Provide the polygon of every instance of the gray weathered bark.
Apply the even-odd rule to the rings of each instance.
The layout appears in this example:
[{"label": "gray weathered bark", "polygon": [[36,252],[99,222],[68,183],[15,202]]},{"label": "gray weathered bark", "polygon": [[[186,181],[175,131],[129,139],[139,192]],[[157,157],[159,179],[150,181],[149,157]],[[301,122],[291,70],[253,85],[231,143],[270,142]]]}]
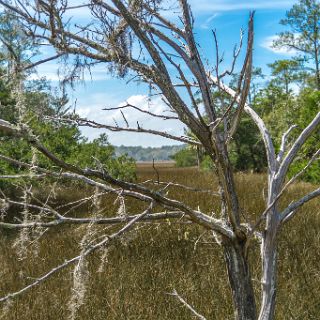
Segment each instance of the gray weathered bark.
[{"label": "gray weathered bark", "polygon": [[276,300],[277,276],[277,248],[276,239],[277,235],[272,233],[272,231],[265,231],[265,235],[263,237],[263,241],[261,250],[262,268],[262,300],[259,317],[259,320],[269,320],[274,319]]},{"label": "gray weathered bark", "polygon": [[233,243],[226,242],[228,243],[223,243],[224,255],[227,267],[229,282],[231,289],[234,307],[234,314],[236,320],[257,320],[257,314],[255,298],[252,282],[250,269],[247,260],[245,256],[245,252],[243,244],[237,242]]}]

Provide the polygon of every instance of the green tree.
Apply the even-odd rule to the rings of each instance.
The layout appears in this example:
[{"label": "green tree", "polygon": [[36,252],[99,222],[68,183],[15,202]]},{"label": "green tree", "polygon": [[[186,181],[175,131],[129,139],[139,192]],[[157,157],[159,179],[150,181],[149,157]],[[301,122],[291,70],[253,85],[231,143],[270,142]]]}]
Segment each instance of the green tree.
[{"label": "green tree", "polygon": [[32,69],[28,69],[28,72],[20,73],[24,68],[31,63],[31,59],[38,54],[38,46],[27,35],[23,26],[18,19],[14,17],[13,13],[9,13],[5,10],[0,13],[0,34],[1,52],[0,56],[2,65],[4,66],[6,70],[8,75],[12,76],[13,74],[21,76],[26,76],[32,72]]},{"label": "green tree", "polygon": [[[286,93],[284,88],[280,86],[272,80],[266,87],[259,92],[254,102],[254,107],[262,116],[268,128],[273,135],[276,151],[279,151],[283,132],[287,131],[290,126],[297,125],[296,129],[292,131],[289,137],[289,141],[292,141],[298,137],[302,128],[313,119],[319,110],[320,97],[320,93],[309,87],[305,88],[295,95],[292,92]],[[301,149],[299,158],[292,164],[289,173],[290,177],[303,168],[308,163],[315,152],[320,148],[320,143],[319,141],[320,133],[317,129],[310,139]],[[316,164],[310,167],[302,177],[304,180],[312,182],[320,182],[319,170]]]},{"label": "green tree", "polygon": [[263,118],[268,128],[272,134],[274,138],[276,146],[279,146],[281,141],[281,134],[287,130],[292,123],[291,115],[295,111],[296,107],[294,102],[295,98],[292,92],[286,93],[285,88],[279,86],[277,82],[272,79],[257,95],[253,103],[253,105],[256,110]]},{"label": "green tree", "polygon": [[[33,90],[25,92],[27,111],[25,118],[30,128],[36,136],[40,137],[43,144],[53,153],[66,162],[84,167],[96,167],[101,164],[105,169],[115,177],[131,180],[135,180],[135,164],[133,160],[125,155],[118,157],[115,156],[115,149],[108,141],[107,136],[103,135],[91,142],[83,137],[78,127],[72,124],[60,123],[52,121],[47,121],[45,117],[58,115],[57,110],[63,110],[61,104],[67,101],[63,96],[63,101],[58,97],[53,96],[49,91],[37,91]],[[13,140],[9,137],[1,137],[0,153],[15,158],[19,157],[23,161],[30,162],[34,156],[33,152],[25,141],[21,140]],[[16,172],[18,169],[4,161],[0,161],[0,173]],[[18,120],[7,112],[7,108],[0,99],[3,108],[1,108],[0,115],[2,119],[14,122]],[[37,161],[37,165],[48,168],[52,165],[49,160],[38,152],[36,156]]]},{"label": "green tree", "polygon": [[[44,79],[33,81],[26,80],[29,74],[34,70],[29,68],[27,74],[23,69],[31,64],[31,58],[37,54],[37,48],[24,31],[24,27],[17,19],[13,19],[12,15],[4,11],[0,16],[0,118],[16,124],[21,120],[21,116],[36,136],[40,137],[44,145],[52,152],[63,160],[73,164],[78,164],[84,167],[97,165],[99,161],[104,167],[116,177],[134,180],[135,176],[135,166],[133,160],[126,156],[116,157],[114,148],[109,143],[105,135],[89,143],[82,135],[78,127],[72,124],[60,123],[48,120],[45,118],[64,115],[67,111],[68,98],[63,91],[61,96],[54,93],[49,82]],[[14,140],[0,134],[0,154],[15,158],[20,157],[21,161],[30,162],[36,159],[38,165],[48,168],[52,164],[42,155],[33,151],[23,139]],[[14,91],[18,81],[21,85],[24,108],[23,112],[17,109]],[[4,161],[0,161],[0,174],[16,172],[20,169]]]},{"label": "green tree", "polygon": [[[292,133],[292,139],[296,138],[299,133],[301,128],[305,127],[307,123],[311,121],[319,111],[320,99],[320,92],[307,88],[300,93],[296,100],[297,108],[291,118],[292,123],[297,125],[298,129]],[[295,174],[305,167],[310,160],[313,155],[320,149],[320,126],[314,133],[302,148],[300,154],[296,161],[292,164],[290,172],[289,172],[291,176]],[[306,172],[303,176],[304,180],[316,183],[320,183],[320,178],[319,161],[313,164]]]},{"label": "green tree", "polygon": [[116,158],[115,152],[115,148],[109,143],[108,138],[106,134],[101,134],[98,138],[93,140],[92,142],[88,142],[86,139],[82,139],[82,142],[78,146],[77,151],[72,153],[70,162],[75,164],[81,167],[97,167],[101,166],[110,174],[114,177],[131,181],[135,180],[136,177],[135,162],[134,160],[126,155],[122,155]]},{"label": "green tree", "polygon": [[288,94],[290,93],[290,84],[301,81],[307,77],[306,73],[302,71],[302,63],[301,59],[286,59],[282,60],[278,60],[268,65],[271,69],[271,74],[274,78],[274,82],[280,87],[282,87],[285,89],[285,93]]},{"label": "green tree", "polygon": [[313,65],[313,69],[315,73],[316,83],[317,90],[320,90],[320,61],[319,63],[320,53],[320,3],[316,0],[301,0],[291,8],[286,14],[286,18],[280,21],[281,24],[290,28],[290,31],[281,32],[278,39],[273,43],[274,47],[279,48],[285,47],[286,48],[295,50],[304,57],[306,61],[311,61]]},{"label": "green tree", "polygon": [[235,135],[232,143],[230,147],[230,159],[235,170],[240,171],[245,171],[262,172],[267,165],[267,161],[264,149],[263,142],[255,125],[248,116],[244,116],[241,120],[239,127]]},{"label": "green tree", "polygon": [[177,167],[189,167],[196,166],[198,162],[197,159],[197,154],[195,149],[188,148],[184,148],[176,153],[172,157],[175,161]]}]

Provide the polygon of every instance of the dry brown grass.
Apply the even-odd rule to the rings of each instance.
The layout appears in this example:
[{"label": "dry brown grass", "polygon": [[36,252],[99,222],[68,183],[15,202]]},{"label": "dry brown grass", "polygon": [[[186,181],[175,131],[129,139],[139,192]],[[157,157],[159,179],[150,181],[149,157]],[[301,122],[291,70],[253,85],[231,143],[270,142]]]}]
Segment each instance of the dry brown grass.
[{"label": "dry brown grass", "polygon": [[[174,288],[191,304],[208,319],[232,319],[232,309],[223,258],[220,248],[213,241],[209,234],[203,234],[204,230],[198,227],[183,224],[166,222],[153,226],[145,224],[108,252],[108,260],[103,268],[103,272],[98,272],[101,262],[101,253],[95,254],[90,263],[90,281],[87,303],[80,308],[77,319],[192,319],[192,315],[169,294]],[[320,304],[319,300],[320,274],[319,262],[320,258],[320,217],[319,200],[314,200],[304,207],[299,216],[285,226],[280,239],[277,319],[319,319]],[[77,241],[85,229],[81,227],[75,230],[66,227],[47,231],[40,241],[38,256],[33,255],[32,247],[28,259],[19,261],[12,247],[13,233],[0,233],[0,295],[19,288],[30,282],[30,277],[36,277],[78,252]],[[67,319],[69,313],[67,306],[71,292],[72,278],[71,267],[30,292],[13,301],[8,313],[2,314],[4,320]],[[259,175],[237,174],[236,178],[241,200],[242,211],[252,217],[263,210],[263,194],[265,186],[265,176]],[[215,185],[210,173],[200,173],[193,169],[179,169],[168,167],[158,168],[161,180],[178,182],[201,188]],[[211,206],[219,208],[215,198],[209,198],[204,194],[192,194],[175,188],[170,195],[186,202],[194,208],[197,204],[203,211],[208,211]],[[282,200],[289,203],[294,197],[304,194],[313,187],[308,184],[300,183],[291,188]],[[259,295],[259,272],[258,245],[252,251],[251,256],[257,295]],[[139,180],[145,180],[158,178],[151,166],[139,167]],[[63,192],[64,201],[75,197],[74,192]],[[136,202],[128,203],[129,208],[137,212],[140,207]],[[111,212],[114,199],[109,199],[104,202]],[[83,194],[84,190],[78,190],[78,194]],[[90,208],[82,207],[82,212]]]}]

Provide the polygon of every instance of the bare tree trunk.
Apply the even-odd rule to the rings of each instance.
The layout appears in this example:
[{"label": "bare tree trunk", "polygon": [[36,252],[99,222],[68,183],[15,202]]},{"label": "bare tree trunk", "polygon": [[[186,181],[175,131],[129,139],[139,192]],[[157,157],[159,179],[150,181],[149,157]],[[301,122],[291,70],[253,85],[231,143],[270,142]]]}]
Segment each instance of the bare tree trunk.
[{"label": "bare tree trunk", "polygon": [[319,63],[318,50],[317,41],[315,41],[314,46],[315,63],[316,73],[316,84],[317,90],[320,90],[320,76]]},{"label": "bare tree trunk", "polygon": [[252,284],[251,274],[246,257],[245,257],[243,245],[238,243],[224,243],[224,255],[227,267],[228,274],[230,287],[231,287],[233,303],[235,312],[235,320],[256,320],[257,318],[256,304],[255,299],[254,292]]},{"label": "bare tree trunk", "polygon": [[224,192],[224,200],[226,203],[229,221],[238,237],[239,235],[238,233],[240,224],[239,205],[235,184],[233,174],[233,169],[230,161],[226,143],[224,141],[222,135],[217,135],[218,140],[216,143],[216,151],[217,149],[216,160],[217,174],[219,178],[220,184]]},{"label": "bare tree trunk", "polygon": [[276,296],[277,266],[277,236],[278,222],[274,215],[274,218],[269,222],[270,226],[267,231],[264,232],[263,238],[262,249],[261,247],[262,253],[262,302],[260,310],[259,320],[270,320],[274,319],[275,309]]},{"label": "bare tree trunk", "polygon": [[315,61],[316,59],[316,84],[317,90],[320,90],[320,78],[319,63],[317,55]]},{"label": "bare tree trunk", "polygon": [[199,172],[201,168],[201,162],[202,161],[201,157],[202,159],[201,155],[201,151],[199,146],[196,147],[197,155],[197,165]]}]

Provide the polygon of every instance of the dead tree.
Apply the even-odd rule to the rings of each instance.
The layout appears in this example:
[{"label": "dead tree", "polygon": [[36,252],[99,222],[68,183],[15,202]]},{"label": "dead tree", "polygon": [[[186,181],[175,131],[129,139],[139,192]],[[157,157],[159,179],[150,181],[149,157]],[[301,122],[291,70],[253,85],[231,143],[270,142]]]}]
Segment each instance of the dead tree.
[{"label": "dead tree", "polygon": [[[219,183],[218,189],[221,202],[221,211],[213,215],[191,207],[143,184],[131,183],[114,178],[101,167],[94,169],[78,167],[63,161],[42,145],[40,140],[22,123],[16,125],[0,121],[1,130],[6,134],[24,139],[52,162],[60,171],[50,170],[1,155],[1,159],[25,169],[32,169],[33,177],[49,176],[81,181],[97,188],[102,192],[117,194],[121,197],[130,197],[146,203],[146,209],[140,214],[109,218],[74,218],[63,215],[47,204],[15,203],[43,213],[38,221],[24,221],[16,224],[0,222],[0,228],[23,229],[39,226],[48,227],[66,224],[74,225],[95,223],[100,224],[118,224],[123,227],[111,235],[107,234],[81,251],[79,255],[63,263],[20,290],[0,298],[0,302],[13,298],[38,285],[62,269],[76,263],[75,274],[80,270],[81,262],[99,248],[108,246],[116,239],[142,221],[156,221],[160,219],[186,219],[212,232],[223,250],[233,299],[235,319],[256,319],[265,320],[274,318],[277,281],[277,238],[282,225],[294,217],[298,209],[308,201],[320,195],[320,187],[292,203],[283,210],[279,209],[278,202],[284,191],[301,173],[286,182],[286,176],[291,163],[307,139],[320,124],[320,112],[288,149],[287,140],[291,127],[283,136],[280,152],[276,154],[269,132],[261,118],[247,103],[251,77],[254,27],[253,12],[249,17],[246,51],[236,90],[225,85],[223,79],[234,72],[240,48],[234,50],[230,69],[223,72],[219,70],[221,59],[216,41],[216,64],[212,69],[201,54],[193,31],[194,19],[187,0],[179,0],[176,10],[180,19],[171,21],[162,14],[161,1],[149,0],[114,0],[108,1],[92,0],[80,6],[69,6],[67,1],[56,1],[0,1],[1,5],[24,24],[28,34],[38,41],[49,44],[56,49],[56,57],[65,56],[77,58],[77,67],[106,62],[119,76],[132,76],[149,84],[156,93],[162,97],[174,118],[182,122],[192,133],[196,140],[182,136],[174,136],[167,132],[144,128],[141,124],[133,128],[125,118],[126,126],[111,125],[80,118],[60,118],[59,121],[73,122],[79,125],[115,131],[127,131],[147,133],[201,147],[211,158]],[[228,146],[236,131],[243,112],[247,113],[256,124],[264,141],[268,162],[268,188],[265,209],[254,224],[248,225],[243,219],[235,186],[232,166],[229,159]],[[261,239],[261,283],[262,291],[260,312],[257,310],[247,253],[255,237]],[[69,19],[73,10],[85,7],[93,21],[82,26]],[[218,92],[228,96],[228,103],[221,101],[218,105],[212,94]],[[175,296],[199,318],[205,319],[175,292]],[[196,92],[200,92],[204,113],[200,111]],[[22,178],[29,175],[2,176],[2,178]],[[154,205],[162,207],[164,212],[154,212]],[[4,197],[1,202],[10,204],[14,201]],[[149,111],[150,117],[164,117]],[[309,165],[318,157],[319,151],[310,161]],[[169,182],[164,188],[171,187]]]}]

